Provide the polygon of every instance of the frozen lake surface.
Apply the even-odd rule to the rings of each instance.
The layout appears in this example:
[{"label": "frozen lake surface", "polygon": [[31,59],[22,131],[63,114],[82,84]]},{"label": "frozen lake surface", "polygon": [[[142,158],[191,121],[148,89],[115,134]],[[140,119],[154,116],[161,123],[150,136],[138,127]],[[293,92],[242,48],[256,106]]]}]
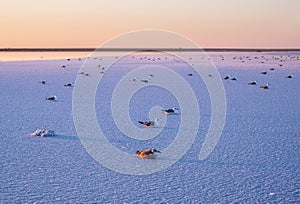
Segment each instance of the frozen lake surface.
[{"label": "frozen lake surface", "polygon": [[[120,174],[103,166],[93,159],[82,146],[73,122],[72,107],[72,87],[63,87],[66,83],[75,82],[76,77],[94,77],[77,74],[85,60],[72,59],[68,60],[5,62],[0,62],[0,93],[1,97],[0,132],[0,163],[1,167],[0,184],[0,203],[7,203],[103,203],[107,202],[120,203],[227,203],[231,202],[248,203],[300,203],[300,82],[300,52],[271,53],[208,53],[222,77],[229,74],[239,80],[222,80],[226,92],[227,108],[226,121],[221,138],[213,152],[203,161],[197,159],[210,123],[211,115],[209,94],[200,76],[188,67],[175,61],[169,56],[158,61],[156,56],[138,56],[124,59],[105,72],[98,88],[95,99],[95,108],[98,122],[107,138],[116,148],[135,156],[135,151],[152,147],[162,150],[170,144],[177,134],[180,123],[180,115],[167,117],[166,126],[158,136],[146,141],[134,140],[123,135],[115,125],[111,112],[111,95],[116,84],[132,67],[142,64],[161,63],[174,68],[192,86],[198,101],[200,110],[200,126],[194,143],[185,155],[171,167],[153,174],[138,176]],[[138,120],[148,120],[148,113],[155,104],[165,108],[178,107],[177,99],[165,89],[154,86],[147,86],[136,93],[130,102],[129,113],[133,123],[139,127]],[[45,126],[55,130],[58,135],[53,137],[30,137],[29,134]],[[55,94],[58,98],[58,102],[49,102],[44,99]],[[271,84],[269,89],[263,90],[259,85]],[[257,80],[258,85],[251,86],[247,83]],[[95,67],[101,71],[101,59],[94,59],[99,61],[100,67]],[[46,80],[45,86],[37,82]],[[266,75],[260,73],[267,70]],[[285,77],[292,74],[292,78]],[[147,60],[156,58],[156,61]]]}]

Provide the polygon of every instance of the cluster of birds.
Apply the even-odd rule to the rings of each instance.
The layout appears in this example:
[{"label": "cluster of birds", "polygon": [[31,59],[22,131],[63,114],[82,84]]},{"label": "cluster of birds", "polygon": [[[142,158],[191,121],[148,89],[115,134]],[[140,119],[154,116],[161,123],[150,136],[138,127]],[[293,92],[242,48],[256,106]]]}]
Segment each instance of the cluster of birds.
[{"label": "cluster of birds", "polygon": [[[159,61],[163,59],[161,57],[157,57],[153,56],[155,57],[143,56],[137,56],[133,55],[132,58],[139,58],[139,60],[144,61],[142,60],[155,61]],[[167,57],[163,58],[166,60],[169,58]]]},{"label": "cluster of birds", "polygon": [[[145,150],[137,151],[136,150],[136,154],[139,158],[146,159],[152,159],[156,158],[156,154],[154,153],[161,153],[161,152],[153,148]],[[144,121],[139,121],[137,122],[145,127],[143,128],[150,128],[159,127],[159,118],[155,118],[154,120]],[[129,80],[130,83],[136,83],[140,82],[143,83],[148,84],[154,76],[154,75],[150,73],[146,76],[140,79],[137,77],[134,78]],[[174,108],[166,109],[161,110],[162,113],[169,115],[175,115],[179,113],[179,108],[175,107]],[[143,57],[139,57],[140,60],[157,61],[163,60],[162,58],[158,57],[149,57],[145,56]],[[189,73],[187,76],[193,76],[193,75]],[[167,60],[168,58],[169,57],[165,57],[164,60]],[[132,58],[135,58],[137,56],[132,56]]]},{"label": "cluster of birds", "polygon": [[150,80],[155,76],[152,74],[148,74],[148,76],[143,78],[144,79],[140,79],[140,80],[136,77],[132,79],[129,80],[130,83],[134,83],[141,82],[147,84],[151,81]]},{"label": "cluster of birds", "polygon": [[[253,60],[259,63],[263,64],[269,61],[270,59],[267,57],[263,55],[259,56],[254,56],[252,59],[250,56],[246,56],[245,55],[241,56],[236,56],[232,57],[233,60],[244,63],[244,62]],[[272,56],[271,60],[276,61],[278,62],[278,66],[283,66],[283,62],[285,62],[287,60],[300,60],[300,56],[288,55],[286,56]],[[224,56],[220,55],[221,60],[224,61]]]},{"label": "cluster of birds", "polygon": [[[154,119],[156,120],[150,121],[139,121],[137,122],[141,124],[144,125],[145,128],[158,127],[159,123],[159,118]],[[179,108],[175,107],[173,108],[161,110],[162,112],[163,113],[169,115],[175,115],[179,114]]]},{"label": "cluster of birds", "polygon": [[[241,62],[249,61],[253,60],[257,62],[262,64],[267,63],[270,59],[267,57],[263,55],[259,56],[253,56],[255,57],[247,56],[235,56],[231,59]],[[287,55],[289,56],[272,56],[271,60],[276,61],[278,61],[278,67],[282,67],[284,62],[289,59],[300,60],[300,56]],[[155,61],[162,60],[162,58],[156,57],[149,57],[145,56],[138,59],[142,60]],[[152,77],[148,77],[148,79],[143,79],[139,80],[136,78],[130,80],[131,83],[135,83],[139,81],[144,83],[148,83]],[[221,79],[226,80],[228,80],[237,81],[239,77],[235,76],[227,75]],[[269,89],[269,88],[271,84],[269,83],[265,83],[267,84],[261,84],[260,87],[262,89]],[[249,84],[247,85],[256,85],[260,84],[256,81],[252,81],[247,83]],[[223,55],[219,55],[220,59],[224,62],[225,58]],[[174,57],[173,60],[175,62],[183,62]],[[288,75],[284,77],[286,78],[293,78],[293,75]],[[265,75],[269,72],[265,71],[260,72],[263,75]],[[193,74],[188,72],[187,76],[193,76]],[[271,72],[275,70],[275,68],[270,68]],[[209,73],[208,77],[212,77],[211,73],[210,75]],[[169,61],[168,57],[163,58],[166,60],[168,59]],[[192,56],[188,59],[192,60]],[[200,58],[204,60],[205,57]],[[136,56],[132,56],[133,59]],[[208,59],[210,59],[209,56]]]},{"label": "cluster of birds", "polygon": [[[154,158],[156,152],[161,153],[155,149],[150,149],[136,152],[137,156],[141,158]],[[159,124],[159,120],[157,117],[155,120],[151,121],[138,121],[138,123],[144,125],[145,128],[157,127]],[[153,77],[153,75],[149,75],[147,79],[143,79],[139,80],[138,78],[131,79],[130,82],[133,83],[141,82],[144,83],[148,83]],[[163,113],[168,114],[177,114],[179,110],[178,108],[174,108],[170,109],[162,110]],[[252,60],[251,57],[247,56],[243,56],[239,57],[233,57],[234,60],[241,60],[239,61],[244,62],[247,60]],[[226,80],[228,80],[237,81],[239,77],[235,76],[227,75],[221,79]],[[263,56],[259,57],[255,56],[253,60],[258,60],[261,62],[259,63],[264,63],[269,60],[269,59]],[[162,60],[159,58],[160,59],[145,57],[140,57],[140,60],[147,60],[151,61]],[[266,83],[268,84],[262,85],[259,87],[262,89],[269,89],[270,85],[270,83]],[[283,66],[284,59],[272,57],[276,60],[277,59],[281,61],[278,65],[279,67]],[[252,82],[248,82],[248,85],[258,85],[258,81],[250,81]],[[266,76],[267,72],[268,71],[262,71],[261,74]],[[293,78],[293,76],[291,75],[287,75],[286,78]],[[191,72],[186,75],[192,77],[193,75]],[[225,59],[222,55],[220,60],[224,61]],[[270,68],[271,72],[275,70],[275,68]],[[212,77],[211,73],[210,75],[209,73],[208,77]],[[175,57],[174,60],[175,62]],[[192,59],[191,57],[190,60]]]},{"label": "cluster of birds", "polygon": [[89,76],[89,74],[82,71],[83,72],[78,73],[79,75],[88,76]]},{"label": "cluster of birds", "polygon": [[[226,76],[221,79],[225,80],[229,80],[230,79],[236,81],[237,79],[237,77],[230,78],[232,77],[229,75]],[[262,89],[269,89],[269,88],[271,84],[270,83],[266,83],[268,84],[262,85],[259,87]],[[252,81],[247,83],[249,84],[247,85],[258,85],[258,82],[256,81]],[[284,78],[293,78],[293,75],[288,75]],[[266,75],[267,73],[268,72],[265,71],[261,72],[261,74]],[[271,70],[274,70],[274,68],[271,68]]]},{"label": "cluster of birds", "polygon": [[235,77],[231,77],[231,75],[227,75],[221,79],[226,80],[231,80],[235,81],[239,78]]},{"label": "cluster of birds", "polygon": [[[155,155],[155,153],[161,153],[161,152],[155,149],[151,148],[152,149],[140,151],[136,151],[136,155],[140,158],[145,159],[152,159],[156,158]],[[158,127],[159,123],[159,119],[157,117],[155,120],[151,121],[138,121],[138,123],[143,124],[145,128]],[[179,108],[175,107],[173,108],[160,110],[162,111],[162,113],[169,115],[175,115],[179,114]]]},{"label": "cluster of birds", "polygon": [[[277,57],[279,56],[272,56],[272,60],[277,60],[279,61],[278,66],[282,67],[283,66],[283,62],[285,62],[285,60],[292,59],[300,60],[300,57],[298,56],[288,56],[284,58],[283,56]],[[249,56],[241,56],[239,57],[235,57],[231,58],[234,60],[238,60],[241,62],[245,62],[245,60],[251,60],[253,59]],[[260,62],[260,63],[264,63],[270,60],[263,55],[259,57],[257,56],[254,57],[253,60],[256,60]],[[226,80],[231,80],[235,81],[239,79],[236,77],[232,77],[229,75],[226,76],[221,79]],[[269,88],[271,84],[269,83],[260,86],[261,89],[269,89]],[[252,81],[247,83],[249,84],[247,85],[258,85],[258,82],[256,81]],[[285,78],[289,78],[289,79],[293,78],[293,75],[289,74],[290,75],[286,75]],[[269,72],[265,71],[261,71],[260,74],[265,75]],[[268,70],[273,71],[275,70],[275,68],[271,68]],[[221,60],[224,60],[224,58],[222,55],[220,56]]]},{"label": "cluster of birds", "polygon": [[[44,137],[55,136],[55,131],[50,129],[48,129],[45,127],[41,129],[39,129],[28,135],[33,136],[39,136]],[[49,101],[54,102],[58,100],[58,98],[55,94],[54,96],[50,96],[45,98],[46,101]],[[72,82],[70,83],[68,83],[64,84],[64,87],[74,87],[74,83]],[[38,82],[42,85],[47,85],[48,82],[45,80],[43,80]],[[62,65],[61,67],[64,69],[70,65]],[[72,60],[68,58],[67,61],[68,61]],[[79,58],[79,61],[81,61],[81,58]]]},{"label": "cluster of birds", "polygon": [[[46,96],[45,100],[54,102],[58,100],[58,97],[55,95],[47,97]],[[74,82],[70,82],[72,83],[68,83],[64,84],[64,87],[74,87]],[[41,80],[43,81],[39,81],[40,84],[45,85],[48,83],[46,80]],[[62,65],[62,68],[66,68],[66,65]],[[70,61],[70,59],[67,59],[67,61]],[[81,62],[81,58],[79,58],[80,60]],[[69,66],[68,64],[67,66]]]},{"label": "cluster of birds", "polygon": [[[155,152],[156,153],[161,153],[161,152],[153,148],[145,150],[137,151],[136,150],[136,154],[139,158],[146,159],[152,159],[156,158]],[[55,136],[55,132],[56,131],[45,128],[41,129],[38,129],[29,135],[32,136],[39,136],[44,137]],[[153,127],[157,127],[159,119],[158,118],[153,121],[147,121],[141,122],[143,121],[138,121],[139,123],[144,125],[147,128]],[[162,110],[163,113],[168,114],[177,114],[179,110],[178,108],[174,108],[170,109]],[[153,74],[149,74],[147,78],[139,80],[143,83],[147,83],[153,78]],[[58,98],[55,94],[54,96],[50,96],[45,98],[45,100],[50,101],[57,101]],[[104,75],[105,69],[105,68],[98,64],[98,68],[100,68],[100,73]],[[74,82],[70,83],[64,84],[65,87],[74,87]],[[85,72],[80,72],[77,74],[84,76],[89,76],[89,74]],[[43,85],[44,85],[48,84],[46,80],[43,80],[38,82]],[[134,83],[138,82],[138,78],[133,78],[135,79],[130,80],[130,82]],[[65,68],[70,65],[61,65],[64,70]],[[67,59],[68,62],[71,59]],[[157,59],[160,60],[160,58]]]},{"label": "cluster of birds", "polygon": [[38,129],[34,132],[29,135],[32,136],[37,136],[44,137],[55,136],[55,131],[53,130],[47,129],[45,126],[42,130]]},{"label": "cluster of birds", "polygon": [[[145,150],[136,151],[136,155],[140,158],[145,159],[151,159],[155,158],[156,154],[161,152],[153,148]],[[163,57],[152,56],[154,57],[133,55],[132,58],[136,58],[142,61],[152,62],[164,60],[169,61],[173,59],[167,56]],[[243,62],[252,60],[256,60],[257,62],[264,63],[270,60],[264,56],[259,56],[261,57],[255,56],[253,59],[249,56],[240,56],[238,57],[233,57],[232,60],[238,60],[239,62]],[[51,136],[55,135],[54,130],[48,130],[45,128],[41,130],[38,129],[33,133],[29,135],[34,136],[40,136],[42,137],[47,136]],[[159,119],[157,118],[152,121],[138,121],[138,123],[142,125],[146,128],[157,127],[159,126]],[[135,78],[128,81],[131,83],[136,83],[140,82],[143,83],[148,84],[154,76],[153,74],[147,74],[149,75],[141,79]],[[296,58],[296,60],[300,60],[300,56],[289,56],[285,58],[281,56],[279,57],[273,56],[271,59],[279,61],[278,66],[283,66],[283,62],[289,58]],[[175,115],[179,113],[179,108],[173,107],[175,108],[165,109],[160,111],[165,114],[169,115],[170,114],[175,114]],[[221,79],[228,80],[237,81],[239,77],[235,76],[227,75]],[[44,98],[48,101],[57,101],[57,96],[52,96]],[[259,87],[262,89],[269,89],[271,83],[268,83]],[[100,73],[103,74],[105,73],[105,67],[101,67],[101,63],[98,67]],[[70,83],[64,84],[65,87],[74,87],[74,82]],[[247,83],[249,85],[258,85],[258,81],[252,81]],[[90,73],[81,72],[77,74],[88,77]],[[46,85],[48,81],[45,80],[38,82],[44,85]],[[174,57],[172,62],[183,62]],[[259,74],[265,75],[269,72],[263,71]],[[219,56],[223,62],[225,60],[224,56]],[[194,75],[191,73],[187,73],[187,76],[191,77]],[[286,78],[293,78],[293,75],[287,75]],[[62,68],[65,69],[68,65],[62,65]],[[275,70],[275,68],[270,68],[271,72]],[[213,77],[210,73],[207,77]],[[99,59],[95,57],[94,60]],[[78,61],[81,61],[80,57]],[[67,61],[71,61],[68,58]],[[99,60],[101,61],[101,57]],[[192,60],[192,58],[189,59]]]}]

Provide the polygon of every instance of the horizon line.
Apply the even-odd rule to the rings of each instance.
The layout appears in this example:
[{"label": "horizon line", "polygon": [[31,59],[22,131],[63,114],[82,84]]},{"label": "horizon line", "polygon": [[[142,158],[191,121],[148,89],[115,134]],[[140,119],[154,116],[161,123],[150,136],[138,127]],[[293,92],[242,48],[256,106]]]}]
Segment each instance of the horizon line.
[{"label": "horizon line", "polygon": [[0,48],[0,52],[95,52],[93,51],[102,52],[126,52],[124,51],[131,52],[169,52],[167,51],[174,52],[197,52],[201,51],[212,52],[269,52],[290,51],[300,51],[300,48],[79,48],[41,48],[35,47],[37,48]]}]

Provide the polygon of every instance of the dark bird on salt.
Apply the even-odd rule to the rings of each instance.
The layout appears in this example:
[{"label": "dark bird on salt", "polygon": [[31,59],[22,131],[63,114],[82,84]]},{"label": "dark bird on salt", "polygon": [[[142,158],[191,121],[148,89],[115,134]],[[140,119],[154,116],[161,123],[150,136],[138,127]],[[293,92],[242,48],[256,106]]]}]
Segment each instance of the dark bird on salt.
[{"label": "dark bird on salt", "polygon": [[84,72],[79,72],[78,74],[82,75],[89,76],[89,74]]},{"label": "dark bird on salt", "polygon": [[74,87],[74,83],[73,82],[71,83],[66,84],[63,86],[68,87]]},{"label": "dark bird on salt", "polygon": [[150,80],[141,80],[141,82],[146,83],[150,82],[148,81]]},{"label": "dark bird on salt", "polygon": [[56,101],[57,100],[57,96],[53,96],[45,98],[45,100],[52,101]]},{"label": "dark bird on salt", "polygon": [[179,108],[174,107],[174,108],[162,110],[161,111],[166,114],[178,114],[179,112]]},{"label": "dark bird on salt", "polygon": [[230,75],[228,75],[224,77],[223,80],[225,80],[230,79]]},{"label": "dark bird on salt", "polygon": [[258,84],[257,81],[251,81],[253,82],[249,82],[248,85],[257,85]]},{"label": "dark bird on salt", "polygon": [[267,71],[262,71],[261,74],[266,75],[267,73]]},{"label": "dark bird on salt", "polygon": [[265,85],[260,86],[261,89],[269,89],[270,84],[268,83]]},{"label": "dark bird on salt", "polygon": [[138,121],[138,123],[143,124],[145,128],[154,127],[158,125],[158,123],[159,119],[157,118],[153,121]]},{"label": "dark bird on salt", "polygon": [[136,151],[136,155],[140,158],[145,159],[154,159],[155,157],[155,153],[161,153],[161,152],[153,148],[151,148],[151,149],[139,151]]}]

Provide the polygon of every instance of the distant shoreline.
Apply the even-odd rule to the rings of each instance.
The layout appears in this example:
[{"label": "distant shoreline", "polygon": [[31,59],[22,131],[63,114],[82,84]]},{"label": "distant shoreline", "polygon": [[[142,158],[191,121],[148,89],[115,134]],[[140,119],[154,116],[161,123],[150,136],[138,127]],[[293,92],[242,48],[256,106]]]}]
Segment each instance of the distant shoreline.
[{"label": "distant shoreline", "polygon": [[101,52],[160,52],[158,51],[167,52],[196,52],[203,51],[203,50],[207,52],[289,52],[300,51],[300,48],[286,48],[274,49],[246,48],[202,48],[204,49],[198,48],[0,48],[0,52],[95,52],[93,51]]}]

